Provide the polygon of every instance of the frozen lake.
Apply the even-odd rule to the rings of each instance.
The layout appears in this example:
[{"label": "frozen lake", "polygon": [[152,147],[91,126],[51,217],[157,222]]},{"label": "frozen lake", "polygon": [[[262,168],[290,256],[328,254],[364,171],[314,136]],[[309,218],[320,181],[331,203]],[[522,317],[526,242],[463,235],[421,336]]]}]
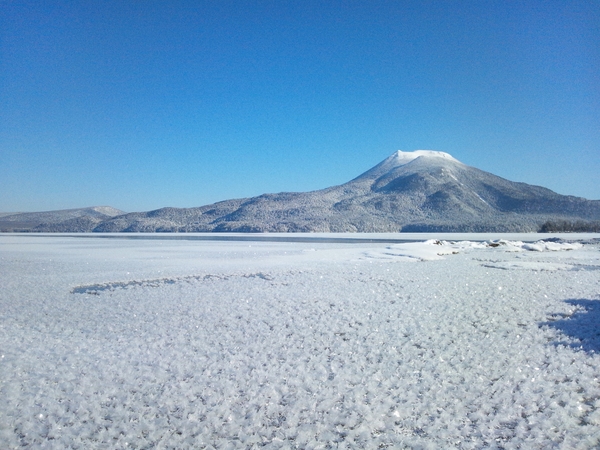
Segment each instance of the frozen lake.
[{"label": "frozen lake", "polygon": [[223,240],[208,240],[200,235],[4,235],[0,235],[0,437],[1,448],[458,448],[598,448],[600,444],[600,248],[596,235],[565,235],[582,243],[534,242],[549,235],[292,235],[293,242],[286,242],[285,235],[220,236]]}]

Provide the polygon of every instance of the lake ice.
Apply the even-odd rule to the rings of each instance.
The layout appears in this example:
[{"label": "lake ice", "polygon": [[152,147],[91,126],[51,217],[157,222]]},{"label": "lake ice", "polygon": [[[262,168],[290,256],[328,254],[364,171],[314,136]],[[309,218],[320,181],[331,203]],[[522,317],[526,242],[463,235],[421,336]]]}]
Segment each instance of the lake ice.
[{"label": "lake ice", "polygon": [[600,250],[599,241],[524,243],[515,235],[507,241],[475,242],[475,236],[452,236],[453,240],[403,243],[274,242],[175,240],[155,235],[153,239],[126,239],[73,236],[0,235],[0,442],[3,448],[458,448],[598,448],[600,441]]}]

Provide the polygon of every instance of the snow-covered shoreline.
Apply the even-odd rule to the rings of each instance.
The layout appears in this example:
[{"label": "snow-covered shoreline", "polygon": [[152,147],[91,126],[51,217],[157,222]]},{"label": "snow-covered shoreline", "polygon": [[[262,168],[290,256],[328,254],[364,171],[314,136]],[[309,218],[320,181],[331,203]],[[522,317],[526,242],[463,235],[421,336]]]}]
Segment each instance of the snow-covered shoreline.
[{"label": "snow-covered shoreline", "polygon": [[244,233],[212,232],[204,233],[136,232],[125,232],[111,233],[89,232],[87,233],[1,233],[0,236],[59,237],[124,239],[159,240],[207,240],[243,242],[248,241],[300,242],[305,241],[328,241],[351,242],[355,241],[388,242],[423,242],[431,239],[450,241],[469,241],[504,240],[530,242],[542,240],[560,239],[567,241],[576,241],[600,239],[600,233],[505,233],[501,232],[481,233],[322,233],[318,232],[302,233]]},{"label": "snow-covered shoreline", "polygon": [[[0,394],[5,400],[0,408],[0,440],[5,448],[31,447],[52,448],[250,448],[254,445],[275,448],[590,448],[600,445],[600,336],[600,246],[596,242],[580,245],[552,242],[547,245],[512,236],[487,236],[483,239],[420,234],[430,243],[228,242],[162,239],[98,239],[92,236],[46,235],[0,235]],[[508,240],[492,247],[479,242],[502,237]],[[593,240],[599,235],[567,235],[567,239]]]}]

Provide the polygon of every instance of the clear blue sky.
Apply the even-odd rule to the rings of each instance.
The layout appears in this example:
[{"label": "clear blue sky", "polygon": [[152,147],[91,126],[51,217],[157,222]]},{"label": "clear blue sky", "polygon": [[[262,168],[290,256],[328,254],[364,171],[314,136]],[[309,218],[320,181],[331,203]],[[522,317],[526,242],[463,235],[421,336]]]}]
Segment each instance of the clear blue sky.
[{"label": "clear blue sky", "polygon": [[22,1],[0,0],[0,211],[30,211],[108,205],[128,211],[144,211],[166,206],[189,207],[270,192],[315,190],[351,180],[397,150],[431,149],[448,152],[464,163],[516,181],[542,185],[560,193],[600,200],[600,1],[376,1],[226,1]]}]

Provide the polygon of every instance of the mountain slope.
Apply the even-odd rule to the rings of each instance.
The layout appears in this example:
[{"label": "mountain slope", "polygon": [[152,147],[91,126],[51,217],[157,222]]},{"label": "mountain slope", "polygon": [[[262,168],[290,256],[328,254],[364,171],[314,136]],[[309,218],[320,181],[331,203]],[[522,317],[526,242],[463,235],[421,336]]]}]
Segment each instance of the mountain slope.
[{"label": "mountain slope", "polygon": [[511,181],[463,164],[446,153],[421,150],[413,152],[396,152],[376,166],[354,179],[344,184],[313,192],[266,194],[251,198],[230,200],[196,208],[165,208],[154,211],[121,215],[104,221],[95,227],[94,231],[110,232],[197,231],[280,232],[382,232],[409,231],[536,231],[546,220],[600,220],[600,202],[576,197],[560,195],[546,188]]},{"label": "mountain slope", "polygon": [[7,214],[0,215],[0,231],[91,231],[100,223],[105,220],[125,213],[109,206],[97,206],[93,207],[63,210]]}]

